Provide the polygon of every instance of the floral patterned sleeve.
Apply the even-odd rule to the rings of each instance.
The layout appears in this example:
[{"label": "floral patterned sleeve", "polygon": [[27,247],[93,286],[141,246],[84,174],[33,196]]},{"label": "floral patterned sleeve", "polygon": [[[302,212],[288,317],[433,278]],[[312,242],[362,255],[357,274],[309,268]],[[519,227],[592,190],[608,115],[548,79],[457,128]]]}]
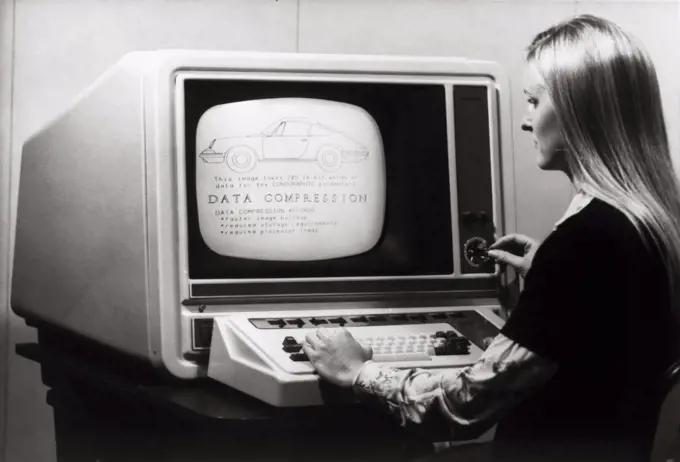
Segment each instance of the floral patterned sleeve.
[{"label": "floral patterned sleeve", "polygon": [[354,391],[364,398],[386,406],[387,410],[401,419],[402,426],[411,423],[421,424],[427,422],[433,415],[443,416],[451,425],[453,431],[460,427],[491,428],[503,413],[551,378],[557,368],[554,363],[535,354],[500,333],[476,363],[465,368],[442,371],[415,369],[400,370],[370,361],[366,362],[354,381]]}]

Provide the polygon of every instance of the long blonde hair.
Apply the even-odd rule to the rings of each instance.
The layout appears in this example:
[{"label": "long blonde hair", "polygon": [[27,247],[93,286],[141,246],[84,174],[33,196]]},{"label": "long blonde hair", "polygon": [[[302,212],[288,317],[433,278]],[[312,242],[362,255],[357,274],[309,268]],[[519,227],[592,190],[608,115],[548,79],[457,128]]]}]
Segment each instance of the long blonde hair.
[{"label": "long blonde hair", "polygon": [[580,15],[553,26],[538,34],[528,48],[527,59],[539,72],[551,97],[566,144],[566,162],[576,188],[613,206],[625,214],[637,229],[646,245],[656,249],[664,260],[669,279],[671,303],[676,306],[680,274],[680,187],[673,168],[656,72],[651,59],[641,44],[619,26],[607,20],[591,15]]}]

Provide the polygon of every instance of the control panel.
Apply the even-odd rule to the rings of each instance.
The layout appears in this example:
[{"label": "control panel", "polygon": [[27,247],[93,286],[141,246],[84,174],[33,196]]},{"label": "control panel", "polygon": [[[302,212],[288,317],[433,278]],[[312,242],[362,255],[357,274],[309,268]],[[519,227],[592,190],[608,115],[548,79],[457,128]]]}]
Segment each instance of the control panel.
[{"label": "control panel", "polygon": [[456,133],[465,133],[466,136],[456,137],[455,151],[456,155],[456,182],[459,216],[458,222],[460,238],[459,245],[462,250],[461,268],[462,274],[491,273],[495,271],[494,262],[483,255],[483,251],[494,240],[495,228],[493,210],[493,171],[492,153],[490,144],[489,97],[487,87],[458,85],[454,89],[454,129]]},{"label": "control panel", "polygon": [[306,312],[304,316],[288,316],[284,313],[269,313],[258,317],[256,313],[220,316],[213,319],[208,375],[212,378],[276,406],[304,406],[327,404],[329,398],[321,393],[320,380],[301,347],[307,335],[322,326],[329,328],[345,327],[359,343],[372,349],[372,360],[396,368],[450,369],[468,366],[479,360],[485,349],[498,332],[503,321],[487,306],[462,309],[419,310],[407,312],[377,311],[364,313],[338,312]]}]

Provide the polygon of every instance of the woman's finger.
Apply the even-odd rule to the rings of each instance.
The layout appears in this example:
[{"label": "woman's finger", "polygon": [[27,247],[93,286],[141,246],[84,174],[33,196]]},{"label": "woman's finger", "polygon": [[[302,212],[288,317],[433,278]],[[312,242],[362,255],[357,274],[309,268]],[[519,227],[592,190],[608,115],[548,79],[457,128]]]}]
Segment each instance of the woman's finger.
[{"label": "woman's finger", "polygon": [[527,236],[521,234],[511,233],[500,238],[490,245],[488,249],[494,249],[498,248],[502,246],[517,245],[525,245],[532,240]]},{"label": "woman's finger", "polygon": [[325,341],[331,338],[332,337],[332,333],[328,328],[324,327],[321,327],[316,329],[315,333],[318,339],[322,340],[320,341]]},{"label": "woman's finger", "polygon": [[306,341],[305,340],[302,344],[302,350],[308,358],[311,361],[315,359],[316,359],[316,353],[313,347]]},{"label": "woman's finger", "polygon": [[502,246],[514,243],[518,242],[517,241],[517,235],[515,234],[509,234],[501,237],[495,241],[490,245],[489,249],[493,249]]},{"label": "woman's finger", "polygon": [[504,251],[498,250],[490,250],[488,253],[489,256],[498,262],[501,263],[507,264],[515,268],[521,266],[523,262],[523,258]]},{"label": "woman's finger", "polygon": [[318,336],[316,331],[315,331],[308,333],[305,338],[305,342],[309,344],[313,349],[319,348],[321,344],[321,340]]}]

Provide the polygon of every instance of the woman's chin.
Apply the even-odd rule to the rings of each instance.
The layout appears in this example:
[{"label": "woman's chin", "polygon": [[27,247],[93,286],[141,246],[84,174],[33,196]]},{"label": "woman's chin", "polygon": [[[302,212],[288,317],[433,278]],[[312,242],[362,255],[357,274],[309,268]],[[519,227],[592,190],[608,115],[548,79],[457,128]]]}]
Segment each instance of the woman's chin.
[{"label": "woman's chin", "polygon": [[555,162],[551,162],[543,157],[541,157],[537,160],[537,164],[538,168],[544,171],[564,171],[564,170],[559,164]]},{"label": "woman's chin", "polygon": [[536,158],[536,164],[541,170],[548,171],[565,171],[566,166],[563,153],[558,149],[548,151],[548,153],[537,144],[535,144],[537,153]]},{"label": "woman's chin", "polygon": [[539,156],[537,160],[537,165],[541,170],[548,171],[558,170],[558,168],[549,161],[549,160],[542,156]]}]

